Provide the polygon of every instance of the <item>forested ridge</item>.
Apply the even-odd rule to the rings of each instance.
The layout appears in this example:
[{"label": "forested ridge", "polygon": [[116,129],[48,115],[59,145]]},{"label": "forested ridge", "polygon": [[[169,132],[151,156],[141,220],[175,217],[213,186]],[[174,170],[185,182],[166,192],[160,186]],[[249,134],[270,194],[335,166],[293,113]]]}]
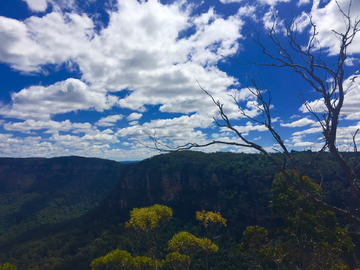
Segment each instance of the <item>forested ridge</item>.
[{"label": "forested ridge", "polygon": [[[76,186],[73,178],[69,178],[68,166],[63,165],[53,176],[52,184],[48,181],[42,190],[39,186],[37,192],[40,199],[33,199],[34,189],[26,189],[36,177],[42,174],[41,169],[26,178],[26,166],[35,166],[34,160],[28,160],[23,165],[24,179],[12,182],[4,181],[2,176],[0,185],[2,205],[1,217],[0,254],[0,265],[6,262],[13,264],[19,269],[91,269],[90,265],[92,261],[118,249],[131,252],[132,241],[131,234],[125,224],[130,219],[129,212],[135,208],[149,207],[156,204],[169,206],[173,211],[172,221],[161,232],[162,243],[160,247],[165,253],[167,242],[180,231],[186,231],[198,237],[206,237],[206,231],[196,218],[196,211],[210,211],[219,212],[227,221],[225,226],[219,228],[214,242],[220,249],[211,256],[210,269],[248,269],[251,264],[262,264],[263,269],[281,269],[270,260],[275,253],[267,255],[267,262],[263,261],[265,257],[258,257],[259,253],[249,253],[244,246],[240,247],[244,233],[250,228],[266,228],[271,235],[263,239],[272,239],[267,245],[268,251],[272,248],[280,248],[277,243],[286,243],[286,235],[279,235],[279,231],[292,231],[286,220],[293,220],[299,213],[295,211],[293,216],[282,216],[269,205],[275,194],[273,182],[275,176],[278,172],[273,165],[263,154],[214,153],[210,154],[188,151],[159,155],[137,163],[124,165],[114,162],[110,162],[114,167],[102,160],[94,160],[72,157],[68,164],[73,164],[79,159],[87,180],[92,175],[93,183],[106,182],[108,186],[114,185],[112,190],[108,189],[108,195],[97,204],[100,195],[95,192],[86,196],[78,196],[85,186]],[[335,205],[348,205],[355,209],[359,207],[353,199],[347,185],[342,179],[337,164],[329,154],[324,153],[314,164],[307,176],[320,187],[316,192]],[[315,153],[309,152],[292,152],[293,159],[300,166],[305,166]],[[356,269],[356,261],[350,247],[348,254],[339,256],[339,262],[346,264],[352,269]],[[200,251],[192,260],[191,269],[206,269],[203,255]],[[349,230],[357,253],[359,240],[343,218],[338,217],[340,226]],[[318,210],[310,206],[307,212],[301,213],[314,222],[321,222],[315,216],[319,216]],[[56,219],[56,213],[62,213],[70,204],[76,210],[75,215]],[[97,175],[93,175],[96,167],[102,163],[102,168],[109,167]],[[325,228],[311,236],[320,241],[319,236],[330,228]],[[334,226],[338,226],[332,215],[323,214],[323,218],[327,217]],[[27,228],[14,235],[9,235],[8,231],[23,228],[21,224]],[[60,188],[61,177],[68,178],[66,188]],[[302,199],[295,198],[294,207],[303,207]],[[295,195],[282,186],[284,190],[276,189],[278,193]],[[28,216],[42,214],[47,222],[42,223],[41,219]],[[11,176],[11,165],[1,170]],[[346,158],[353,158],[352,154],[343,153]],[[321,186],[326,188],[326,193],[321,194]],[[92,196],[86,204],[82,203],[84,199]],[[15,213],[18,219],[8,217]],[[53,196],[61,191],[63,196]],[[81,176],[74,171],[69,174]],[[46,197],[41,191],[51,194]],[[18,159],[12,159],[14,165]],[[293,266],[286,269],[298,269]]]},{"label": "forested ridge", "polygon": [[124,165],[120,163],[112,161],[93,158],[71,157],[51,158],[53,159],[37,158],[26,158],[22,159],[8,158],[0,158],[0,240],[2,244],[6,243],[11,240],[15,239],[28,231],[44,225],[55,224],[72,218],[81,216],[94,207],[103,199],[114,186],[120,174],[120,170]]}]

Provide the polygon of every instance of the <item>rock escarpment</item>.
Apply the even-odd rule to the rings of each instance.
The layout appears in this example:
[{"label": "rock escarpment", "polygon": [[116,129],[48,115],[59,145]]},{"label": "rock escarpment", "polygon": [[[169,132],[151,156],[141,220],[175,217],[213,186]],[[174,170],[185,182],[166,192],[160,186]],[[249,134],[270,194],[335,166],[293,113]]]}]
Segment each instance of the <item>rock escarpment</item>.
[{"label": "rock escarpment", "polygon": [[[206,154],[201,152],[178,152],[153,157],[135,164],[129,165],[123,169],[117,185],[103,202],[101,206],[105,212],[107,208],[116,208],[120,210],[127,211],[131,208],[151,205],[156,203],[171,206],[175,211],[179,211],[183,217],[187,215],[194,215],[194,212],[199,210],[226,211],[237,212],[236,218],[233,214],[231,219],[238,218],[248,225],[249,219],[256,222],[268,215],[267,211],[268,196],[267,192],[271,187],[272,178],[274,173],[268,165],[264,156],[254,155],[223,153]],[[266,173],[258,169],[260,163],[267,167]]]}]

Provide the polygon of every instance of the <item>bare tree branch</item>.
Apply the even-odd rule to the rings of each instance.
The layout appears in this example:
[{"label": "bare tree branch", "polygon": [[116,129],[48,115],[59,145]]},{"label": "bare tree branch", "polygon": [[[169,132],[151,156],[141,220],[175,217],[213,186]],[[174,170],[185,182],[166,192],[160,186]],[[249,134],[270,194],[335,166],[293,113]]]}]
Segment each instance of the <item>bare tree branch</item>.
[{"label": "bare tree branch", "polygon": [[[196,80],[201,90],[212,100],[220,115],[219,120],[214,118],[215,123],[220,127],[233,131],[241,142],[215,140],[204,144],[188,143],[181,146],[171,147],[158,141],[155,136],[148,135],[153,141],[154,149],[168,152],[186,150],[218,144],[230,145],[255,149],[268,157],[283,174],[286,180],[312,202],[324,209],[329,210],[341,215],[351,222],[360,226],[360,213],[352,213],[346,208],[342,209],[328,204],[324,201],[313,196],[304,186],[302,178],[313,165],[315,161],[327,148],[340,166],[356,197],[360,202],[360,186],[356,172],[358,166],[352,166],[341,154],[336,145],[336,138],[341,109],[343,108],[346,91],[344,87],[345,73],[344,67],[348,48],[353,42],[356,35],[360,30],[360,21],[357,17],[354,21],[350,15],[351,2],[346,13],[337,5],[344,19],[345,31],[341,33],[333,30],[334,35],[340,42],[338,59],[335,68],[327,66],[321,58],[321,48],[317,41],[317,28],[310,15],[308,15],[312,32],[306,47],[301,46],[296,39],[297,31],[295,18],[286,28],[287,47],[278,38],[275,28],[275,23],[269,30],[269,38],[275,46],[277,53],[272,53],[261,43],[259,32],[250,38],[261,48],[263,54],[269,58],[270,62],[262,63],[252,61],[244,63],[230,56],[222,56],[240,65],[249,65],[284,68],[288,68],[294,71],[320,95],[326,109],[320,116],[304,98],[303,103],[309,112],[314,116],[322,130],[324,142],[323,146],[303,170],[298,168],[281,136],[272,125],[271,111],[271,97],[270,92],[261,81],[248,77],[253,85],[247,89],[255,96],[257,103],[253,105],[261,112],[262,120],[249,115],[241,106],[235,95],[230,95],[241,116],[249,119],[254,123],[265,126],[282,150],[283,161],[277,158],[260,145],[246,138],[236,127],[232,125],[229,118],[224,111],[224,106],[219,100],[215,100],[213,96]],[[355,138],[358,131],[353,135],[354,150],[356,155],[357,150]],[[291,165],[291,171],[285,167],[288,161]],[[296,173],[299,177],[299,183],[293,179]],[[354,76],[350,81],[354,82],[359,76]],[[332,83],[328,83],[328,79],[332,79]]]}]

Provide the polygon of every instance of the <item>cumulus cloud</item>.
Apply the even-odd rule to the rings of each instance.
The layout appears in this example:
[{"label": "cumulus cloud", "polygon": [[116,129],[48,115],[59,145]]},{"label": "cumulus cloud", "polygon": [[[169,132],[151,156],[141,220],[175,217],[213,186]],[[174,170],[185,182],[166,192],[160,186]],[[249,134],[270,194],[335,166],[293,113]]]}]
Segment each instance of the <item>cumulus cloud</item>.
[{"label": "cumulus cloud", "polygon": [[45,11],[47,7],[47,0],[22,0],[27,3],[29,8],[33,11],[40,12]]},{"label": "cumulus cloud", "polygon": [[[234,128],[244,136],[247,136],[250,131],[267,131],[268,129],[263,125],[257,125],[252,122],[248,121],[245,126],[240,126],[234,125]],[[228,129],[224,127],[220,129],[223,132],[229,132],[229,129]]]},{"label": "cumulus cloud", "polygon": [[66,120],[62,122],[50,121],[39,121],[31,120],[32,119],[22,122],[18,122],[14,123],[10,122],[4,124],[4,129],[10,131],[19,131],[25,133],[26,133],[32,130],[40,130],[44,129],[49,130],[64,131],[68,131],[72,129],[72,125],[69,120]]},{"label": "cumulus cloud", "polygon": [[189,142],[190,141],[200,143],[206,142],[207,137],[206,133],[196,129],[203,128],[207,128],[213,125],[212,119],[205,115],[197,114],[189,116],[185,115],[180,117],[165,119],[155,119],[140,125],[135,124],[129,127],[119,129],[115,134],[121,138],[126,138],[145,141],[149,138],[149,134],[159,139],[163,142],[169,145],[181,145]]},{"label": "cumulus cloud", "polygon": [[281,32],[285,32],[286,30],[285,31],[284,21],[278,18],[278,10],[273,6],[275,5],[277,1],[273,1],[269,0],[269,2],[273,2],[275,3],[271,4],[271,7],[268,12],[266,12],[262,18],[262,20],[264,27],[266,30],[274,28],[276,32],[280,33]]},{"label": "cumulus cloud", "polygon": [[134,113],[130,114],[127,118],[127,120],[132,121],[132,120],[136,120],[140,119],[143,115],[140,113]]},{"label": "cumulus cloud", "polygon": [[317,122],[311,119],[305,118],[303,118],[301,119],[291,123],[286,124],[282,123],[280,123],[281,126],[286,127],[302,127],[308,125],[312,125],[317,124]]},{"label": "cumulus cloud", "polygon": [[121,115],[110,115],[106,117],[100,119],[96,124],[96,125],[104,127],[109,126],[114,126],[116,122],[122,119],[123,119],[124,116],[120,114]]},{"label": "cumulus cloud", "polygon": [[[346,20],[339,10],[339,6],[343,11],[346,15],[349,9],[349,5],[350,1],[346,0],[331,0],[329,3],[322,7],[320,7],[320,1],[318,0],[313,2],[311,13],[312,19],[316,25],[318,34],[316,38],[320,43],[321,48],[328,48],[328,52],[332,55],[337,55],[339,52],[339,43],[338,39],[334,37],[334,33],[333,30],[339,33],[345,33],[346,25]],[[351,6],[350,13],[352,24],[357,19],[360,12],[360,1],[351,1]],[[348,55],[354,54],[360,52],[360,37],[358,34],[353,41],[353,43],[349,46],[347,51]]]},{"label": "cumulus cloud", "polygon": [[[114,144],[119,143],[118,138],[122,138],[121,145],[126,144],[128,138],[147,138],[143,130],[151,131],[155,128],[158,134],[167,140],[174,139],[177,144],[185,140],[205,141],[207,135],[196,129],[210,127],[217,110],[212,102],[199,87],[194,77],[216,97],[223,102],[230,104],[226,110],[235,117],[237,109],[229,97],[227,87],[238,84],[236,79],[219,70],[216,66],[222,55],[232,55],[238,51],[239,46],[238,41],[243,38],[240,32],[243,25],[242,16],[248,16],[251,8],[240,11],[233,16],[223,17],[212,8],[198,15],[193,15],[193,5],[184,5],[184,2],[176,1],[172,4],[163,5],[158,1],[142,1],[130,0],[118,1],[115,8],[108,11],[109,23],[99,30],[95,31],[96,18],[89,15],[61,11],[60,7],[64,5],[67,9],[73,5],[73,1],[39,1],[36,7],[34,1],[26,0],[32,11],[44,11],[48,5],[52,5],[52,11],[41,17],[33,16],[23,21],[0,17],[0,61],[9,65],[15,70],[32,74],[43,74],[47,72],[46,65],[51,64],[56,66],[66,63],[65,67],[75,66],[80,73],[80,79],[69,79],[46,86],[37,85],[25,88],[11,94],[11,103],[0,105],[0,112],[4,117],[27,120],[23,122],[4,122],[7,131],[51,133],[50,139],[40,139],[35,142],[50,149],[44,155],[51,156],[56,152],[60,155],[85,153],[89,155],[101,152],[105,157],[113,154],[124,155]],[[92,126],[67,121],[59,122],[51,120],[55,115],[88,110],[102,111],[110,109],[115,106],[135,111],[128,115],[129,127],[121,128],[115,133],[109,128],[101,132],[94,127],[110,127],[123,118],[123,114],[111,115],[101,118]],[[190,115],[174,118],[153,120],[140,126],[138,121],[149,106],[159,106],[159,113],[184,113]],[[120,99],[111,93],[125,90],[129,92]],[[249,101],[244,91],[239,95]],[[138,150],[136,153],[146,156],[146,152]],[[188,30],[190,35],[182,35]]]},{"label": "cumulus cloud", "polygon": [[0,107],[0,113],[5,117],[23,119],[50,119],[51,115],[70,112],[72,111],[93,109],[98,111],[102,111],[110,108],[117,102],[117,98],[102,92],[91,91],[87,85],[81,81],[76,79],[66,79],[68,80],[56,83],[47,87],[41,86],[34,86],[24,89],[17,93],[12,93],[11,98],[13,104],[6,105]]},{"label": "cumulus cloud", "polygon": [[42,65],[49,64],[60,64],[77,57],[85,52],[89,47],[89,42],[93,35],[93,29],[94,25],[91,19],[84,14],[80,15],[73,13],[68,13],[52,12],[40,18],[35,16],[28,18],[24,22],[0,16],[0,37],[2,41],[0,45],[0,61],[7,63],[13,68],[25,72],[36,72],[41,71]]},{"label": "cumulus cloud", "polygon": [[18,131],[24,133],[29,133],[35,130],[45,130],[44,133],[57,133],[60,131],[71,131],[74,133],[82,133],[95,132],[90,123],[71,123],[69,119],[61,122],[49,120],[48,121],[36,120],[29,119],[23,122],[12,122],[4,123],[4,129],[8,131]]},{"label": "cumulus cloud", "polygon": [[352,57],[348,57],[345,61],[344,64],[347,66],[355,66],[353,65],[358,64],[360,63],[360,59]]},{"label": "cumulus cloud", "polygon": [[[226,130],[216,130],[211,117],[218,117],[218,110],[209,97],[202,91],[197,82],[224,105],[224,110],[231,120],[240,120],[239,109],[228,94],[235,96],[250,117],[259,116],[256,100],[249,90],[244,88],[237,79],[219,69],[218,61],[227,64],[221,55],[236,56],[243,40],[242,30],[246,19],[258,21],[257,16],[264,10],[269,11],[263,18],[264,26],[272,25],[276,5],[290,0],[259,0],[253,5],[243,4],[233,16],[222,16],[213,7],[198,14],[195,5],[188,5],[184,0],[165,5],[158,1],[121,0],[108,10],[109,22],[98,29],[97,17],[77,11],[73,0],[24,0],[33,12],[42,12],[52,7],[51,12],[42,16],[33,16],[21,21],[0,16],[0,61],[8,65],[14,70],[31,75],[46,74],[49,66],[72,68],[79,72],[77,79],[71,78],[47,86],[35,85],[11,92],[11,102],[0,104],[0,114],[11,120],[1,122],[6,132],[19,132],[34,135],[22,139],[5,133],[0,136],[7,144],[2,148],[5,153],[11,153],[11,148],[20,155],[22,143],[24,155],[66,155],[71,154],[127,157],[126,152],[119,148],[125,145],[129,147],[129,156],[148,156],[151,152],[139,148],[138,144],[126,141],[136,139],[146,140],[148,134],[153,132],[167,143],[181,144],[191,141],[201,143],[208,141],[208,134],[201,129],[213,129],[217,136],[225,140],[238,140]],[[332,52],[334,36],[329,36],[328,25],[334,25],[335,29],[340,29],[337,19],[341,18],[332,1],[321,7],[314,1],[312,12],[313,18],[323,32],[318,37],[322,45]],[[92,123],[72,123],[68,120],[56,122],[54,116],[71,112],[82,113],[87,110],[102,112],[111,109],[111,115],[106,111],[106,117],[99,117]],[[345,119],[360,119],[357,107],[359,98],[357,88],[348,92],[343,114]],[[249,123],[242,125],[235,122],[238,129],[246,136],[251,131],[265,131],[266,127]],[[313,124],[309,118],[281,125],[285,127],[300,127]],[[139,124],[139,119],[153,108],[157,109],[155,119]],[[303,13],[297,20],[299,33],[309,24]],[[318,132],[317,128],[304,130],[301,136]],[[125,118],[127,127],[117,125],[117,129],[110,129]],[[347,65],[355,65],[358,58],[348,58]],[[242,1],[236,0],[220,0],[225,4]],[[354,12],[359,11],[358,3],[353,3]],[[51,139],[38,136],[46,132]],[[297,5],[304,5],[307,0],[299,0]],[[259,13],[259,4],[266,7]],[[354,53],[360,46],[350,49]],[[101,131],[98,127],[111,127]],[[223,148],[214,146],[212,151]],[[305,141],[293,142],[298,145]],[[32,154],[31,147],[37,148]],[[310,101],[311,106],[319,106]],[[177,113],[176,118],[170,113]],[[26,120],[21,122],[15,119]]]},{"label": "cumulus cloud", "polygon": [[275,6],[277,3],[282,2],[289,2],[292,0],[256,0],[261,4],[266,4],[271,6]]},{"label": "cumulus cloud", "polygon": [[[346,144],[349,148],[350,144],[353,148],[353,136],[360,127],[360,122],[353,124],[346,127],[338,127],[337,138],[337,142],[339,142],[341,144]],[[359,144],[360,143],[360,139],[359,136],[356,136],[355,139],[357,144]],[[353,149],[352,147],[351,152]]]},{"label": "cumulus cloud", "polygon": [[221,3],[226,4],[230,3],[234,3],[238,2],[239,3],[243,1],[241,0],[220,0]]},{"label": "cumulus cloud", "polygon": [[[42,17],[31,17],[23,22],[1,17],[0,35],[3,39],[0,48],[0,60],[19,70],[26,72],[41,72],[43,65],[50,64],[74,63],[82,74],[81,81],[86,84],[87,92],[93,95],[103,95],[100,99],[106,104],[92,104],[96,110],[106,109],[113,104],[113,96],[99,94],[107,91],[117,92],[128,88],[131,92],[117,103],[120,107],[142,112],[146,112],[146,106],[162,104],[159,111],[165,112],[190,113],[206,109],[210,103],[205,99],[194,78],[194,74],[201,83],[226,100],[228,86],[236,83],[235,79],[220,71],[216,66],[222,55],[233,55],[238,49],[238,40],[242,38],[240,31],[243,24],[240,13],[224,19],[211,8],[198,16],[191,16],[191,4],[185,8],[179,1],[167,6],[155,1],[140,2],[132,0],[118,1],[118,10],[109,12],[110,18],[109,24],[98,33],[94,32],[94,23],[86,14],[52,12]],[[7,112],[7,116],[24,118],[31,117],[49,117],[47,113],[32,115],[24,112],[24,114],[12,112]],[[180,32],[195,28],[195,33],[187,37],[182,37]],[[34,92],[40,91],[32,88]],[[84,110],[86,106],[79,108]]]},{"label": "cumulus cloud", "polygon": [[[359,80],[352,80],[353,76],[351,76],[345,80],[343,86],[346,92],[343,105],[341,112],[341,116],[345,119],[350,120],[359,120],[360,118],[359,106],[360,94],[360,85]],[[322,98],[307,103],[309,107],[310,106],[313,111],[318,113],[322,113],[326,111],[326,107]],[[305,105],[303,105],[298,109],[304,113],[309,113]]]},{"label": "cumulus cloud", "polygon": [[315,128],[311,128],[296,132],[295,132],[291,135],[295,136],[309,134],[319,133],[322,132],[322,128],[320,127],[313,127]]},{"label": "cumulus cloud", "polygon": [[298,7],[299,5],[299,7],[303,5],[309,4],[310,2],[310,0],[299,0],[297,4]]}]

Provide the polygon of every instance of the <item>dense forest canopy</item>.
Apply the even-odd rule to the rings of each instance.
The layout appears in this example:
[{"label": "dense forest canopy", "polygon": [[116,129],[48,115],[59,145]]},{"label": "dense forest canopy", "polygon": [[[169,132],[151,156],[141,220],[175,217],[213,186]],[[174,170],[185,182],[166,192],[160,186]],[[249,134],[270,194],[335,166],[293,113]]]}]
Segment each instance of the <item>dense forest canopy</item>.
[{"label": "dense forest canopy", "polygon": [[[333,247],[332,232],[338,231],[342,236],[334,261],[325,260],[316,263],[344,264],[355,270],[356,261],[352,244],[354,242],[357,255],[359,240],[347,221],[338,216],[338,222],[333,214],[319,212],[318,208],[312,206],[305,209],[302,205],[310,205],[301,198],[295,199],[300,195],[286,190],[288,186],[279,184],[279,180],[273,183],[275,176],[278,172],[275,166],[262,154],[207,153],[188,151],[168,154],[162,154],[143,161],[122,166],[113,188],[103,200],[94,208],[80,216],[51,224],[36,224],[27,231],[0,243],[0,263],[12,263],[18,269],[90,269],[91,262],[116,250],[126,251],[133,257],[140,256],[151,257],[151,248],[141,250],[137,253],[133,252],[134,233],[139,229],[129,227],[126,222],[131,220],[131,211],[135,208],[139,209],[157,204],[169,207],[173,210],[172,218],[159,233],[159,240],[157,248],[158,260],[166,260],[167,254],[169,263],[162,267],[185,267],[188,255],[175,249],[180,254],[172,254],[167,248],[168,243],[178,232],[187,232],[198,239],[209,238],[219,249],[206,259],[206,252],[201,250],[192,256],[190,269],[206,269],[207,264],[212,269],[248,269],[249,265],[260,264],[264,269],[274,267],[274,258],[283,258],[282,266],[286,268],[293,259],[296,265],[297,258],[269,252],[274,249],[293,250],[295,255],[297,247],[293,245],[292,232],[302,236],[303,231],[297,231],[297,226],[311,228],[326,220],[325,225],[317,225],[319,231],[309,231],[310,242],[320,245],[311,249],[321,252],[327,249],[320,248],[326,243]],[[359,207],[351,196],[347,183],[341,180],[341,172],[331,154],[326,153],[317,160],[309,174],[320,196],[335,204],[348,204],[355,208]],[[248,238],[250,227],[257,228],[254,232],[262,231],[268,234],[264,239],[271,240],[262,242],[261,232],[254,244],[258,249],[252,249],[252,253],[240,248],[244,236]],[[226,226],[207,226],[201,211],[219,213],[226,221]],[[309,152],[292,152],[293,159],[301,166],[305,166],[315,153]],[[275,194],[291,194],[295,201],[279,201],[276,208],[274,202]],[[90,169],[97,162],[87,165],[87,159],[82,159],[83,166]],[[287,209],[292,204],[292,211],[281,212],[281,205]],[[93,181],[100,181],[105,175],[99,174]],[[304,223],[297,224],[298,217],[302,217]],[[267,250],[266,256],[259,256],[263,250]],[[39,170],[36,174],[42,175],[46,172]],[[343,153],[349,158],[354,154]],[[15,227],[18,221],[12,219]],[[263,243],[263,248],[255,243]],[[50,185],[59,185],[56,181]],[[66,207],[65,203],[59,207]]]}]

